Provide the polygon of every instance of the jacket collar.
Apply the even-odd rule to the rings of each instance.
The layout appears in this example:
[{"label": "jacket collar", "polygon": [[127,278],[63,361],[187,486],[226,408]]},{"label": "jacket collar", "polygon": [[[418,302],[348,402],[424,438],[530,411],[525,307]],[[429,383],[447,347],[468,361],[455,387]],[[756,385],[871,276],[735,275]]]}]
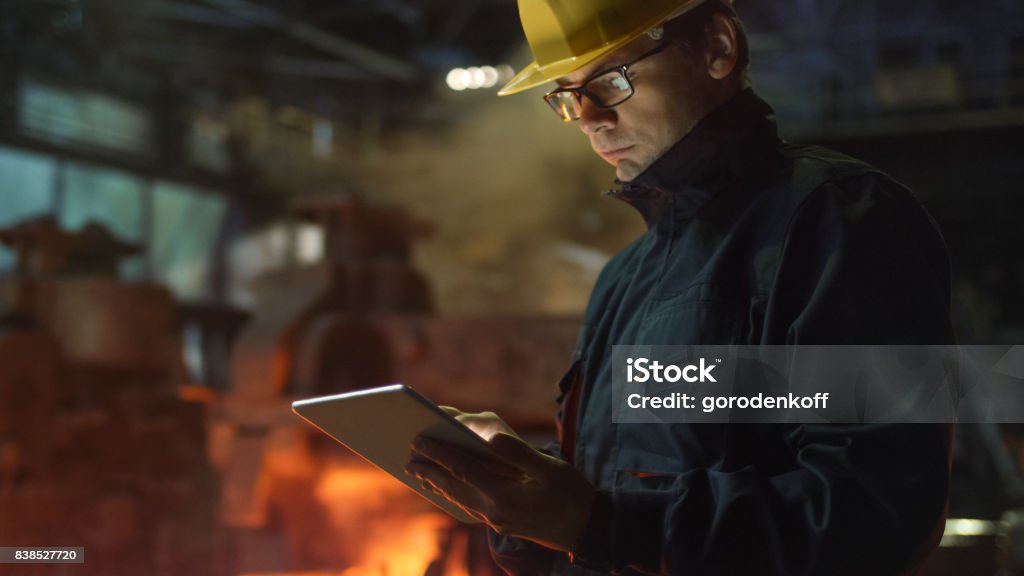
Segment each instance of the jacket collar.
[{"label": "jacket collar", "polygon": [[631,182],[615,181],[621,188],[607,192],[609,196],[625,201],[640,212],[649,228],[661,227],[671,229],[675,222],[691,218],[713,197],[726,190],[760,183],[777,165],[779,140],[772,108],[748,88],[707,115],[685,136]]}]

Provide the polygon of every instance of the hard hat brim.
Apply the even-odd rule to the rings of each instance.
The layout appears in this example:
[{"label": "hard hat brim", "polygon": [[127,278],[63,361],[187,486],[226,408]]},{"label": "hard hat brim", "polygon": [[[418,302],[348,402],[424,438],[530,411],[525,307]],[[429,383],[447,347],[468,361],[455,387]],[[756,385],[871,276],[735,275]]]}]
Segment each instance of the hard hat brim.
[{"label": "hard hat brim", "polygon": [[577,56],[572,57],[553,62],[542,66],[535,60],[526,66],[498,91],[499,96],[515,94],[541,85],[576,71],[603,56],[622,47],[643,35],[652,28],[665,21],[683,14],[703,3],[706,0],[694,0],[668,14],[660,14],[650,22],[627,35]]},{"label": "hard hat brim", "polygon": [[499,90],[498,95],[503,96],[518,93],[541,85],[571,73],[587,65],[601,57],[621,47],[642,35],[642,33],[624,40],[617,41],[588,52],[582,55],[558,61],[542,67],[535,61],[530,63]]}]

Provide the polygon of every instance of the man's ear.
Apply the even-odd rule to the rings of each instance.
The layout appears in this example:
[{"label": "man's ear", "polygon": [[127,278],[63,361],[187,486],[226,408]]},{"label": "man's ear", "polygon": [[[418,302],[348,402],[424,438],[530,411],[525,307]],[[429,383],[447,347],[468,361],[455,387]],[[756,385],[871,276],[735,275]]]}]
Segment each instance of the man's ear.
[{"label": "man's ear", "polygon": [[711,21],[706,30],[706,59],[708,75],[717,81],[728,77],[735,70],[739,56],[737,31],[733,21],[726,14],[717,13],[712,15]]}]

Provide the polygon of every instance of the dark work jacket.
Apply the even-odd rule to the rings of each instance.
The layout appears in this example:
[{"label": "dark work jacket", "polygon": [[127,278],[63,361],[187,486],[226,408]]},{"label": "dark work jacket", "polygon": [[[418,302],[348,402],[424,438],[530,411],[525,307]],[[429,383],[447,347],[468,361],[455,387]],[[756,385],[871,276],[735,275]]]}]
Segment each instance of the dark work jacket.
[{"label": "dark work jacket", "polygon": [[[950,276],[946,247],[933,221],[908,189],[873,167],[830,150],[779,141],[771,108],[748,89],[714,111],[635,180],[611,194],[639,210],[649,230],[610,261],[599,277],[587,307],[572,365],[561,385],[563,453],[598,489],[588,528],[573,557],[521,540],[491,534],[492,555],[511,574],[675,574],[689,576],[894,575],[908,573],[941,533],[948,487],[949,425],[728,424],[614,424],[611,413],[612,345],[779,344],[950,344],[956,342],[949,318]],[[575,424],[564,417],[576,411]]]}]

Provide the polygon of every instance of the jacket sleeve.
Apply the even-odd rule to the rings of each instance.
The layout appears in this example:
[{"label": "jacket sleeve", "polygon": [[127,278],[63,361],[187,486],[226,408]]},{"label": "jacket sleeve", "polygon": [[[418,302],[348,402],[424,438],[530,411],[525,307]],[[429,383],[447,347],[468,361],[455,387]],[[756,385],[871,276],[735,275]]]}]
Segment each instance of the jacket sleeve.
[{"label": "jacket sleeve", "polygon": [[565,554],[539,545],[526,540],[501,535],[488,528],[488,533],[492,559],[510,576],[540,576],[558,574],[562,573],[561,567],[566,566]]},{"label": "jacket sleeve", "polygon": [[[489,546],[493,560],[510,576],[541,576],[562,573],[568,565],[566,555],[562,552],[550,549],[527,540],[501,535],[488,527]],[[558,442],[552,442],[538,449],[544,453],[561,459]]]},{"label": "jacket sleeve", "polygon": [[[572,555],[576,564],[614,573],[627,568],[647,573],[718,575],[757,574],[774,576],[868,574],[893,575],[904,573],[925,552],[935,545],[944,516],[948,489],[950,425],[908,424],[889,425],[782,424],[747,429],[752,432],[780,434],[793,464],[781,467],[749,465],[726,471],[718,468],[696,469],[677,476],[668,489],[600,491],[594,504],[588,531]],[[949,271],[944,243],[930,217],[907,190],[879,174],[824,185],[804,199],[792,217],[780,249],[780,261],[765,318],[763,341],[767,344],[955,344],[949,317]]]}]

